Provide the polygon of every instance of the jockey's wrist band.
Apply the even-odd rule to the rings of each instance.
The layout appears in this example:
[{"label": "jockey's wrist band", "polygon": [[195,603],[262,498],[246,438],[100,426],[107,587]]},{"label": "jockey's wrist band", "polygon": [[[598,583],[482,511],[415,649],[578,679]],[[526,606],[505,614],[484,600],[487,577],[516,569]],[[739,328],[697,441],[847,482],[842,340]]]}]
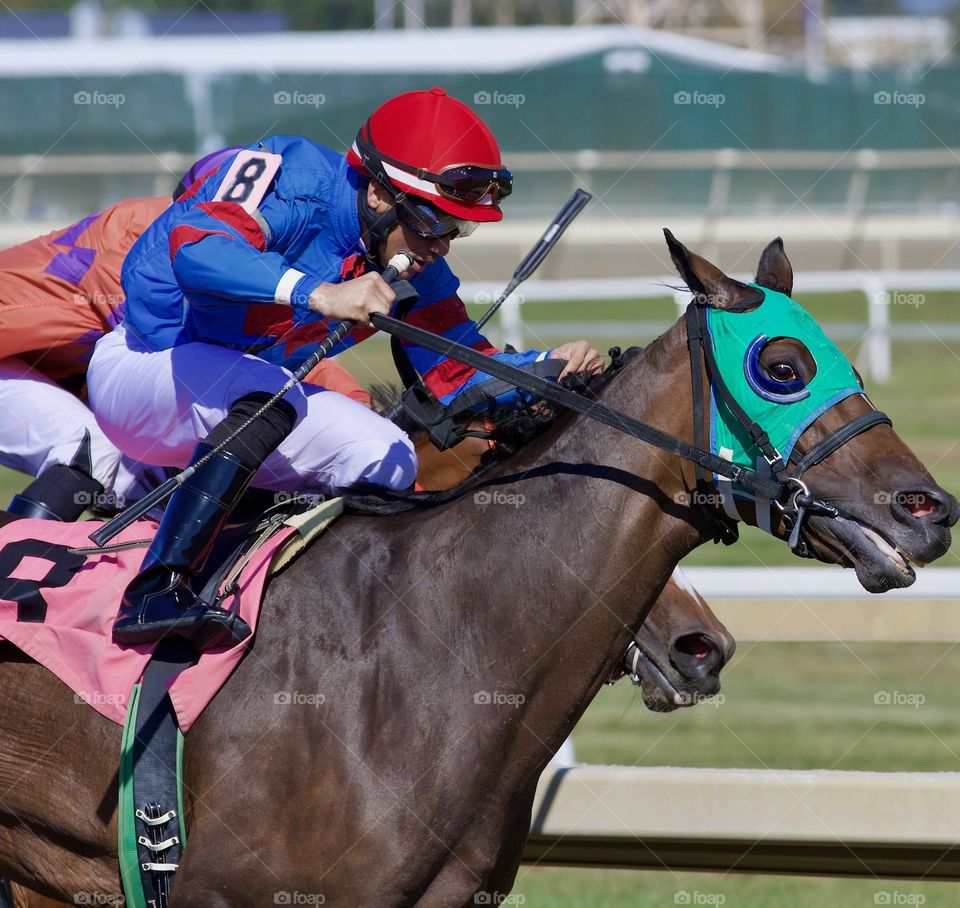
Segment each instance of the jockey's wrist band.
[{"label": "jockey's wrist band", "polygon": [[274,295],[274,302],[282,304],[290,304],[292,295],[298,283],[306,276],[305,273],[293,268],[288,268],[282,275],[276,287]]}]

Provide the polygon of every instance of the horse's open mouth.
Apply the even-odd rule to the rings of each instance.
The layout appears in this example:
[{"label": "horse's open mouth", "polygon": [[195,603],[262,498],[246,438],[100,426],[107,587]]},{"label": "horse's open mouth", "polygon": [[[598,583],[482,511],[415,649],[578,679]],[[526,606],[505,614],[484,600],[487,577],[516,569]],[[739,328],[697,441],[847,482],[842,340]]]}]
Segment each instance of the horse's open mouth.
[{"label": "horse's open mouth", "polygon": [[916,575],[910,560],[922,566],[918,560],[909,556],[875,529],[855,519],[842,517],[831,519],[815,518],[817,529],[836,540],[840,547],[838,560],[846,566],[855,568],[860,584],[869,592],[882,593],[891,589],[907,587],[915,583]]},{"label": "horse's open mouth", "polygon": [[637,642],[638,659],[636,671],[641,681],[641,693],[645,704],[648,709],[655,712],[670,712],[677,708],[695,705],[697,698],[693,692],[679,690],[670,679],[651,654]]}]

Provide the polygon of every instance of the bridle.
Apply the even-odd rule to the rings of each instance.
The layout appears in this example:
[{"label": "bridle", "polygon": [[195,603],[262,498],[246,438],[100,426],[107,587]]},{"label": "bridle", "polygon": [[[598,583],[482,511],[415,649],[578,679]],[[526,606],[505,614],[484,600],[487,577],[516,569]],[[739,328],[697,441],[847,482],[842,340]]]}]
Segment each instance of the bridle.
[{"label": "bridle", "polygon": [[[819,463],[856,436],[879,424],[893,425],[886,413],[874,409],[853,419],[831,432],[802,455],[794,446],[787,462],[772,443],[766,431],[748,416],[728,388],[717,365],[707,319],[707,304],[695,297],[686,310],[687,341],[691,368],[694,426],[694,444],[699,448],[709,447],[704,437],[708,396],[705,392],[703,376],[706,372],[708,389],[717,396],[747,433],[769,467],[779,490],[775,495],[762,494],[780,514],[781,520],[789,531],[788,547],[801,557],[811,557],[808,544],[802,537],[804,521],[807,516],[835,518],[842,516],[838,508],[812,495],[802,477],[807,470]],[[738,538],[736,522],[720,515],[714,508],[703,506],[713,528],[715,540],[730,544]],[[698,463],[695,467],[695,480],[699,501],[708,502],[708,480],[702,467]],[[754,502],[759,507],[758,496],[752,482],[741,479],[739,483],[754,492]],[[758,472],[750,471],[747,478],[760,477]],[[744,305],[752,305],[757,299],[750,299]]]},{"label": "bridle", "polygon": [[[389,316],[372,316],[373,325],[400,340],[443,354],[478,371],[528,391],[550,402],[581,414],[695,464],[698,501],[710,524],[716,540],[729,544],[737,539],[736,524],[710,506],[708,474],[715,474],[743,487],[757,501],[767,500],[776,509],[784,526],[789,529],[788,545],[798,556],[810,557],[809,545],[802,537],[805,520],[809,515],[834,519],[843,516],[839,508],[811,494],[803,478],[803,474],[853,438],[877,424],[892,424],[887,414],[875,410],[850,420],[800,455],[795,448],[786,463],[762,426],[751,420],[729,390],[717,365],[707,321],[707,303],[696,296],[685,314],[693,391],[694,440],[692,444],[546,379],[490,357],[485,354]],[[722,400],[758,449],[769,468],[768,475],[715,454],[704,436],[709,391]],[[428,414],[423,412],[410,414],[419,421]],[[443,408],[436,406],[437,413],[444,414]]]}]

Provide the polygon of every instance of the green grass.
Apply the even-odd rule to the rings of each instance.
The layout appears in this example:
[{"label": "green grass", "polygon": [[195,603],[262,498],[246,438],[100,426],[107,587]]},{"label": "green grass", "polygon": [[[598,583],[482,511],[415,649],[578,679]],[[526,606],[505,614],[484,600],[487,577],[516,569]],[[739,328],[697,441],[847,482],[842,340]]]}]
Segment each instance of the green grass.
[{"label": "green grass", "polygon": [[[578,760],[644,766],[655,765],[893,771],[960,771],[960,703],[955,695],[960,674],[960,647],[950,644],[743,644],[723,675],[722,701],[664,715],[647,712],[634,689],[624,682],[601,691],[574,733]],[[923,894],[926,906],[956,906],[960,898],[953,884],[765,876],[594,870],[523,867],[515,891],[530,906],[609,908],[628,906],[673,906],[678,893],[721,894],[726,908],[804,908],[873,906],[876,893]],[[877,705],[874,694],[895,691],[922,695],[926,700],[918,707]]]},{"label": "green grass", "polygon": [[956,908],[958,897],[956,885],[942,882],[870,881],[792,877],[732,875],[623,870],[522,867],[513,894],[516,900],[505,904],[519,904],[526,908],[673,908],[680,904],[716,905],[720,908],[872,908],[889,893],[899,901],[885,904],[921,905],[925,908]]},{"label": "green grass", "polygon": [[[636,689],[624,682],[602,690],[574,734],[578,758],[588,762],[623,764],[807,769],[960,771],[960,700],[955,696],[960,673],[960,647],[953,644],[742,643],[722,675],[723,687],[718,701],[663,715],[646,711]],[[876,704],[875,694],[894,691],[922,695],[923,703],[919,707]]]}]

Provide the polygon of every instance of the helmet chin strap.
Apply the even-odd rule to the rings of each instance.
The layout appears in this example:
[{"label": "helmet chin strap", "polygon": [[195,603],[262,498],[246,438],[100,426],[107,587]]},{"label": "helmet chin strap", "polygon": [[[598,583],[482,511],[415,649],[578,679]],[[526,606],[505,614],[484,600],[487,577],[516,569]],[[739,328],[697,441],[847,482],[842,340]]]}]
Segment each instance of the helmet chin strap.
[{"label": "helmet chin strap", "polygon": [[391,206],[387,212],[376,212],[369,204],[367,200],[367,186],[365,185],[358,189],[357,198],[358,210],[362,226],[370,237],[366,257],[372,263],[378,267],[383,267],[380,261],[380,249],[385,243],[390,231],[399,221],[395,206]]}]

